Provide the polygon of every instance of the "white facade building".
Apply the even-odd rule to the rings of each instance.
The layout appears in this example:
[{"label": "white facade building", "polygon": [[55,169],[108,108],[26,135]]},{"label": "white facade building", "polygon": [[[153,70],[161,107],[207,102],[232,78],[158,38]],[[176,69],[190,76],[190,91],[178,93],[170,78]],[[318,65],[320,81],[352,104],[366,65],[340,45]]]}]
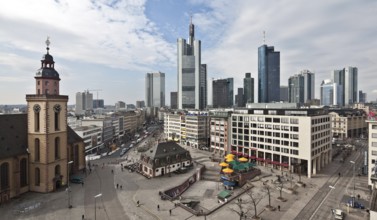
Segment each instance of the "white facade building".
[{"label": "white facade building", "polygon": [[96,153],[98,149],[103,142],[102,141],[102,128],[94,125],[90,125],[92,126],[84,126],[75,128],[74,130],[82,139],[83,137],[85,148],[85,154],[89,154]]},{"label": "white facade building", "polygon": [[274,168],[287,169],[293,172],[297,172],[306,173],[309,178],[314,175],[331,161],[331,127],[330,116],[322,109],[300,109],[258,108],[257,109],[237,110],[232,114],[231,123],[231,153],[244,156],[256,161],[261,165],[270,166]]}]

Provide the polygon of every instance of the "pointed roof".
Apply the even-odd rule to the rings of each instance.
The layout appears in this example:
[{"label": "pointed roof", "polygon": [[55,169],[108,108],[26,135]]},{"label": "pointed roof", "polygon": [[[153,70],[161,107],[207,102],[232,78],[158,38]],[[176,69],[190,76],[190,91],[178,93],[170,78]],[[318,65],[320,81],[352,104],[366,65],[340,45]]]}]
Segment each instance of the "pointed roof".
[{"label": "pointed roof", "polygon": [[171,142],[166,142],[160,143],[152,148],[143,154],[153,159],[164,158],[168,157],[167,156],[184,154],[188,152],[187,150],[183,148],[179,145],[173,141],[169,141]]},{"label": "pointed roof", "polygon": [[46,41],[47,48],[46,46],[47,53],[42,57],[41,63],[41,67],[37,72],[35,78],[48,78],[60,80],[59,75],[59,74],[54,68],[54,63],[53,56],[49,54],[49,44],[50,46],[49,36]]}]

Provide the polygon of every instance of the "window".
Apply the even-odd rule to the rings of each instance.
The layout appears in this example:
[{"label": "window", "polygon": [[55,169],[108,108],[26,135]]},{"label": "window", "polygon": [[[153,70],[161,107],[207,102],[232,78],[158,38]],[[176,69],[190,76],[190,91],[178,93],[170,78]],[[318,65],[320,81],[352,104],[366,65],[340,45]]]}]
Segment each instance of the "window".
[{"label": "window", "polygon": [[59,130],[60,126],[59,119],[60,121],[60,118],[61,106],[57,104],[57,106],[56,104],[53,108],[54,112],[54,118],[55,130]]},{"label": "window", "polygon": [[55,159],[59,159],[60,157],[60,139],[61,138],[57,137],[55,139]]},{"label": "window", "polygon": [[7,163],[3,163],[0,167],[0,189],[3,190],[9,188],[9,164]]},{"label": "window", "polygon": [[34,127],[35,132],[39,132],[40,128],[40,112],[41,108],[40,105],[37,104],[33,106],[34,114]]},{"label": "window", "polygon": [[377,133],[372,133],[372,138],[377,138]]},{"label": "window", "polygon": [[35,140],[35,144],[34,148],[35,146],[34,153],[34,160],[36,161],[40,161],[40,141],[37,137]]},{"label": "window", "polygon": [[38,186],[40,185],[40,169],[39,168],[35,168],[35,185]]},{"label": "window", "polygon": [[24,157],[20,162],[20,183],[21,187],[23,187],[27,185],[27,161]]},{"label": "window", "polygon": [[377,156],[377,151],[372,151],[372,155]]},{"label": "window", "polygon": [[377,142],[372,142],[372,147],[377,147]]}]

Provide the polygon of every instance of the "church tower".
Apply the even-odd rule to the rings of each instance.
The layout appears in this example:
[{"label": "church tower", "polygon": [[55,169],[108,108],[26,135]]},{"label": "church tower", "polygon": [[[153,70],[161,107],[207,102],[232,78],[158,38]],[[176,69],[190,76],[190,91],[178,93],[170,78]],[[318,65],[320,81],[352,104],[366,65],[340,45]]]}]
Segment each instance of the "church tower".
[{"label": "church tower", "polygon": [[43,192],[49,192],[54,191],[63,185],[67,184],[68,178],[67,170],[68,165],[67,152],[67,108],[68,96],[59,94],[59,86],[60,78],[58,73],[54,68],[55,63],[52,56],[49,53],[49,49],[50,42],[48,37],[46,41],[47,48],[47,52],[43,57],[41,61],[41,67],[37,72],[35,76],[36,89],[34,94],[26,95],[27,104],[28,126],[28,138],[30,191]]}]

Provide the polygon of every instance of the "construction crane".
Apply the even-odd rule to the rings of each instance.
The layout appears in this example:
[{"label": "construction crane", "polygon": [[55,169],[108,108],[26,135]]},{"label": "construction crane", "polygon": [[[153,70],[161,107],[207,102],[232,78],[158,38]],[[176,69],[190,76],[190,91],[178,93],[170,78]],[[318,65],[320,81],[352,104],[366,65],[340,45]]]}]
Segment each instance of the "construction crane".
[{"label": "construction crane", "polygon": [[97,96],[96,98],[98,101],[99,95],[99,91],[102,91],[102,89],[87,89],[88,93],[90,91],[96,91],[97,92]]}]

